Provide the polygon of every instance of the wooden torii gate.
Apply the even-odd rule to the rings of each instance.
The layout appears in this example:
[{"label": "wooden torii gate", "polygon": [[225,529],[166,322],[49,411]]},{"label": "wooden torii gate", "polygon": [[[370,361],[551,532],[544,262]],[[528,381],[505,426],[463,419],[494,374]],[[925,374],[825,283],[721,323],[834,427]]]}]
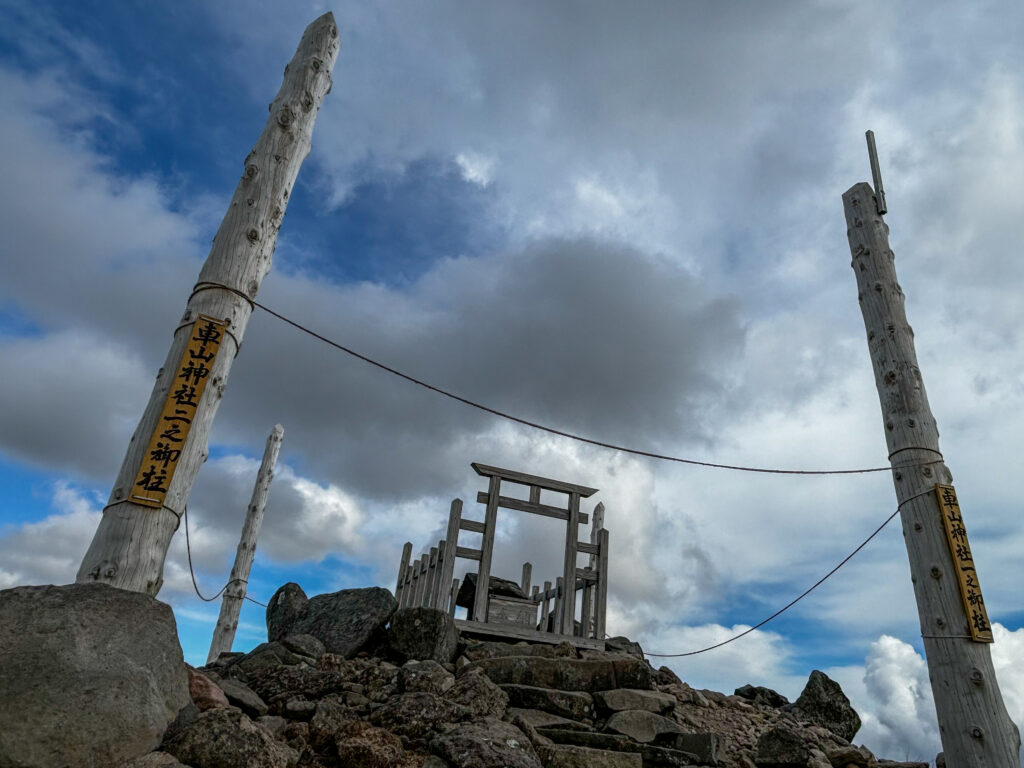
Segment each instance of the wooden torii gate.
[{"label": "wooden torii gate", "polygon": [[[469,633],[553,643],[567,641],[581,647],[604,648],[607,592],[608,531],[603,527],[604,509],[601,503],[595,508],[589,543],[578,541],[579,525],[591,522],[587,514],[580,511],[580,499],[592,496],[598,489],[481,464],[472,463],[473,470],[488,480],[488,490],[477,494],[477,501],[486,507],[483,521],[462,518],[462,499],[452,500],[446,537],[417,560],[411,560],[412,542],[404,544],[395,593],[401,607],[424,606],[447,611],[454,616],[460,581],[453,576],[456,557],[478,562],[475,592],[468,619],[455,619],[461,630]],[[489,588],[498,509],[527,512],[566,521],[566,531],[562,574],[553,585],[546,581],[543,590],[529,584],[533,566],[525,562],[520,587],[526,598],[491,595]],[[458,546],[461,529],[482,535],[480,549]],[[528,487],[528,500],[502,495],[502,483]],[[566,496],[565,507],[541,503],[541,492],[546,490]],[[577,567],[578,554],[590,554],[589,566]],[[576,623],[576,593],[581,591],[580,620]]]}]

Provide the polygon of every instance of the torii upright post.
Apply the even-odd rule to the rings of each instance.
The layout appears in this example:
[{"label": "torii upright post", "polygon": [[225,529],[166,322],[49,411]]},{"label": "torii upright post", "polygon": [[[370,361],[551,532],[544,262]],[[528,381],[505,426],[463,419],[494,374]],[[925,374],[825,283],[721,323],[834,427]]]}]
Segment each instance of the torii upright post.
[{"label": "torii upright post", "polygon": [[[903,291],[898,283],[886,224],[881,215],[887,211],[872,133],[867,134],[875,189],[863,181],[850,188],[843,196],[853,266],[878,391],[905,540],[946,764],[952,768],[1019,768],[1020,735],[1008,716],[994,672],[988,645],[971,638],[987,628],[987,619],[969,618],[959,580],[965,557],[975,569],[962,524],[957,525],[963,548],[955,562],[935,487],[937,483],[951,485],[952,477],[939,452],[937,425],[930,409],[916,355],[913,333],[906,318]],[[979,587],[975,599],[982,600]]]},{"label": "torii upright post", "polygon": [[253,562],[257,542],[276,462],[280,450],[284,429],[279,423],[273,429],[267,441],[265,451],[246,516],[229,581],[224,590],[220,612],[211,643],[207,664],[215,661],[221,653],[230,652],[237,627],[243,600],[246,596],[248,579]]},{"label": "torii upright post", "polygon": [[160,369],[150,399],[133,436],[100,523],[76,576],[79,583],[99,582],[155,596],[162,586],[165,555],[186,505],[198,469],[207,456],[209,432],[253,308],[252,302],[270,268],[277,236],[298,171],[309,152],[315,116],[331,86],[331,73],[339,50],[338,31],[332,14],[328,12],[307,27],[274,101],[265,128],[246,159],[244,171],[174,335],[164,366]]}]

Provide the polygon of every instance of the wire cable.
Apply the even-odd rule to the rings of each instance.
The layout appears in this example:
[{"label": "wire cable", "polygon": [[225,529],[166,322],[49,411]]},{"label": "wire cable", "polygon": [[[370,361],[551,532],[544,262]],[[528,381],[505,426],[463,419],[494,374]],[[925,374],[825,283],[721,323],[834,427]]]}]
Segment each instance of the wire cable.
[{"label": "wire cable", "polygon": [[[233,579],[228,581],[216,594],[209,598],[204,596],[199,590],[194,570],[191,554],[187,504],[185,505],[183,515],[185,522],[186,545],[188,562],[191,578],[196,595],[202,600],[207,602],[211,602],[215,600],[233,583],[239,583],[248,584],[248,581],[244,579]],[[266,608],[267,605],[245,595],[242,595],[244,599]]]},{"label": "wire cable", "polygon": [[[842,475],[887,472],[900,467],[891,466],[853,469],[825,470],[796,470],[735,465],[682,458],[619,445],[590,438],[551,427],[516,416],[477,402],[409,375],[360,353],[329,338],[250,298],[236,289],[225,286],[217,286],[240,295],[257,308],[302,332],[349,355],[409,382],[446,397],[495,416],[554,435],[599,447],[648,458],[702,467],[757,473],[792,475]],[[942,458],[934,461],[908,464],[907,467],[923,466],[927,464],[941,463]]]},{"label": "wire cable", "polygon": [[901,501],[896,510],[847,556],[813,585],[774,613],[755,625],[742,632],[716,644],[697,650],[688,652],[667,654],[661,653],[645,653],[646,656],[664,658],[677,658],[698,655],[721,647],[740,639],[765,625],[786,611],[812,592],[835,573],[861,550],[897,516],[904,505],[910,501],[920,497],[935,492],[932,487]]}]

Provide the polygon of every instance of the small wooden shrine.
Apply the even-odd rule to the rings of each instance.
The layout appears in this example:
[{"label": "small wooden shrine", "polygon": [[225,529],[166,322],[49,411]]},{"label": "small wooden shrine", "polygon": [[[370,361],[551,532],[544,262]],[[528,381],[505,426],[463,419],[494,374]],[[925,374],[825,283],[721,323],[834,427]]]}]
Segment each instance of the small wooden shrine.
[{"label": "small wooden shrine", "polygon": [[[604,505],[596,505],[592,518],[580,511],[580,500],[592,496],[598,489],[475,463],[471,464],[477,474],[488,479],[488,490],[477,493],[477,502],[485,506],[483,520],[464,518],[462,499],[452,500],[446,537],[417,560],[411,560],[412,542],[405,543],[399,567],[396,594],[400,607],[424,606],[443,610],[454,616],[457,605],[467,608],[467,618],[455,622],[464,633],[538,642],[558,643],[568,641],[579,647],[604,648],[607,589],[608,531],[603,527]],[[566,521],[563,571],[554,584],[545,581],[542,589],[531,585],[532,564],[524,562],[520,584],[492,576],[491,568],[498,509],[535,514]],[[477,562],[476,572],[466,572],[462,585],[453,573],[457,557]],[[460,530],[483,535],[480,549],[459,546]],[[502,495],[502,488],[510,485],[528,488],[528,500]],[[542,490],[565,498],[565,507],[541,503]],[[590,524],[590,542],[578,541],[580,525]],[[580,553],[589,555],[588,567],[580,568],[576,562]]]}]

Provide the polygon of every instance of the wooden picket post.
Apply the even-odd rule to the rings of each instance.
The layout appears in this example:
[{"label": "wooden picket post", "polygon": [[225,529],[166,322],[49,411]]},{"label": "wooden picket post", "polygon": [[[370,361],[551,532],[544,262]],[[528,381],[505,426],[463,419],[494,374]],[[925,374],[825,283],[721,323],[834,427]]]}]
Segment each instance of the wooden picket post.
[{"label": "wooden picket post", "polygon": [[331,74],[339,50],[338,31],[332,14],[328,12],[307,27],[272,105],[264,130],[246,159],[244,171],[180,321],[146,408],[131,440],[101,520],[76,576],[77,583],[99,582],[155,596],[162,586],[166,553],[188,501],[196,475],[208,452],[208,436],[236,355],[239,350],[261,282],[269,272],[278,232],[299,169],[309,151],[315,117],[331,85]]}]

